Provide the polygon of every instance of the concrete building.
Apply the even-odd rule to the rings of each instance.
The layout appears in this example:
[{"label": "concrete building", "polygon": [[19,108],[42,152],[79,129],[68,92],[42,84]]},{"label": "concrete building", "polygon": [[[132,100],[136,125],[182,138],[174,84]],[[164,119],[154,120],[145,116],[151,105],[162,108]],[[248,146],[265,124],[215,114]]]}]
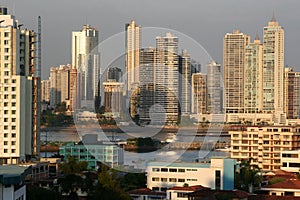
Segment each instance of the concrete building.
[{"label": "concrete building", "polygon": [[244,94],[244,99],[245,113],[262,113],[263,109],[263,45],[260,41],[259,37],[257,35],[253,43],[250,43],[250,44],[246,46],[245,53],[245,74],[244,87],[245,85]]},{"label": "concrete building", "polygon": [[231,158],[239,160],[248,159],[252,157],[251,164],[256,165],[261,169],[265,171],[274,171],[280,169],[281,165],[281,152],[284,151],[298,149],[300,146],[299,138],[300,138],[300,126],[233,126],[229,132],[231,139]]},{"label": "concrete building", "polygon": [[246,47],[250,42],[250,36],[242,33],[238,30],[236,30],[231,33],[227,33],[224,38],[223,49],[223,68],[224,66],[223,75],[224,86],[223,101],[224,101],[223,105],[226,113],[244,113],[244,88],[245,88],[244,84],[245,62]]},{"label": "concrete building", "polygon": [[281,170],[287,171],[290,172],[299,173],[300,171],[300,150],[294,150],[292,151],[282,151],[281,154]]},{"label": "concrete building", "polygon": [[221,94],[222,96],[221,87],[221,65],[214,61],[206,65],[207,71],[207,84],[206,82],[207,88],[207,112],[213,114],[218,114],[222,111],[221,106]]},{"label": "concrete building", "polygon": [[41,101],[46,103],[50,103],[50,80],[42,80],[41,83]]},{"label": "concrete building", "polygon": [[160,115],[162,117],[161,121],[169,125],[175,125],[178,121],[178,117],[179,112],[178,108],[179,102],[179,91],[178,93],[179,85],[179,67],[178,44],[178,37],[170,33],[166,33],[166,36],[156,36],[156,42],[157,54],[155,70],[155,83],[156,87],[155,96],[155,103],[161,105],[162,109],[156,109],[155,112],[156,115]]},{"label": "concrete building", "polygon": [[82,30],[78,31],[72,31],[72,66],[77,69],[78,74],[80,74],[80,80],[78,89],[80,89],[80,101],[81,101],[79,105],[88,109],[93,109],[95,105],[95,100],[99,98],[100,93],[99,88],[100,67],[99,65],[100,59],[100,55],[98,51],[99,37],[99,31],[95,28],[87,24],[83,26]]},{"label": "concrete building", "polygon": [[155,75],[155,61],[157,52],[155,48],[149,47],[150,48],[141,49],[140,54],[140,64],[139,68],[140,86],[139,84],[140,90],[140,96],[139,111],[140,121],[143,125],[144,124],[150,123],[150,121],[155,119],[151,119],[151,114],[153,107],[152,107],[155,103],[155,79],[154,81]]},{"label": "concrete building", "polygon": [[275,112],[275,114],[279,114],[283,113],[284,109],[284,48],[284,30],[275,19],[273,15],[272,20],[268,24],[268,26],[264,27],[264,42],[263,46],[264,50],[263,67],[263,108],[265,112]]},{"label": "concrete building", "polygon": [[28,159],[33,155],[39,156],[39,116],[40,110],[39,106],[40,98],[39,100],[38,80],[36,83],[35,60],[35,32],[26,29],[21,31],[18,21],[13,15],[7,15],[7,8],[1,7],[0,20],[1,21],[0,28],[0,69],[1,73],[0,78],[0,99],[1,103],[0,128],[0,164],[16,164],[22,160]]},{"label": "concrete building", "polygon": [[68,110],[73,111],[74,111],[78,108],[80,108],[80,85],[79,83],[80,77],[77,72],[77,70],[76,68],[72,68],[69,73],[69,103]]},{"label": "concrete building", "polygon": [[284,112],[286,113],[287,119],[299,119],[299,114],[300,98],[299,94],[300,90],[300,72],[296,72],[291,68],[285,68],[284,85]]},{"label": "concrete building", "polygon": [[175,162],[171,163],[159,162],[149,162],[146,169],[147,177],[147,187],[155,191],[165,191],[169,188],[176,186],[183,186],[186,182],[189,186],[200,185],[214,189],[221,190],[230,190],[234,189],[234,180],[235,166],[236,162],[234,159],[226,158],[212,158],[210,163],[187,163],[181,162],[179,163]]},{"label": "concrete building", "polygon": [[70,70],[72,69],[71,65],[61,65],[58,67],[52,67],[50,70],[50,79],[49,77],[50,83],[50,106],[54,108],[57,104],[64,102],[66,103],[67,107],[70,105]]},{"label": "concrete building", "polygon": [[122,102],[124,90],[124,83],[112,81],[110,82],[105,82],[103,83],[104,89],[104,98],[105,112],[109,112],[113,114],[115,116],[120,116],[120,114],[122,111]]},{"label": "concrete building", "polygon": [[123,75],[122,70],[120,68],[116,67],[112,67],[108,68],[106,75],[106,81],[109,81],[122,82],[123,77],[122,77]]},{"label": "concrete building", "polygon": [[287,180],[281,181],[281,182],[270,185],[267,185],[261,188],[260,191],[264,193],[266,193],[271,196],[267,199],[270,199],[270,197],[274,196],[278,197],[275,199],[281,199],[280,197],[284,197],[282,199],[285,199],[291,197],[290,199],[295,199],[300,197],[300,180],[294,179],[289,179]]},{"label": "concrete building", "polygon": [[86,142],[79,144],[72,143],[68,143],[60,147],[60,155],[63,155],[66,160],[71,156],[78,160],[79,161],[86,161],[88,164],[88,169],[98,170],[97,169],[97,163],[101,162],[102,163],[106,164],[111,167],[115,167],[123,164],[124,162],[124,155],[123,148],[119,148],[117,145],[111,144],[104,144],[95,140],[93,144],[91,143],[86,143]]},{"label": "concrete building", "polygon": [[192,107],[191,112],[195,114],[206,114],[207,112],[207,88],[206,75],[201,73],[196,73],[192,74],[192,86],[191,105]]},{"label": "concrete building", "polygon": [[[31,168],[18,166],[16,165],[7,165],[5,166],[0,166],[0,195],[1,199],[6,200],[26,200],[26,186],[24,182],[26,175],[30,173]],[[1,6],[0,8],[0,13],[3,8]]]},{"label": "concrete building", "polygon": [[181,114],[184,115],[189,115],[191,112],[191,67],[190,56],[187,52],[187,50],[183,50],[182,53],[179,58],[180,78],[179,76],[180,83],[179,88],[180,96],[180,100]]}]

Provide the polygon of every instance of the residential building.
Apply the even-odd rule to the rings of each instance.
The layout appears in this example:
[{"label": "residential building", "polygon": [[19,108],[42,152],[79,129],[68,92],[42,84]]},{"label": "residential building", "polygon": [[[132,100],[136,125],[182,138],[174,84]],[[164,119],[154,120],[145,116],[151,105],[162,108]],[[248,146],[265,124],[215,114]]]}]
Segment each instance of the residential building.
[{"label": "residential building", "polygon": [[98,51],[99,37],[99,31],[95,28],[88,24],[83,26],[82,30],[78,31],[72,31],[72,66],[77,69],[77,72],[80,77],[78,82],[81,86],[78,86],[80,97],[80,106],[89,109],[93,109],[96,103],[95,100],[99,100],[100,91],[99,90],[100,68],[99,64],[100,60],[100,55]]},{"label": "residential building", "polygon": [[265,112],[275,112],[275,114],[283,113],[284,109],[284,48],[284,31],[283,27],[279,26],[279,24],[273,15],[272,21],[268,22],[268,26],[264,27],[264,41],[263,48],[264,48],[263,63],[263,108]]},{"label": "residential building", "polygon": [[78,72],[77,74],[77,69],[73,67],[70,69],[69,76],[69,105],[68,110],[73,111],[74,111],[78,108],[80,108],[80,83],[79,85],[80,76]]},{"label": "residential building", "polygon": [[116,67],[112,67],[108,68],[106,76],[106,81],[109,81],[122,82],[123,77],[121,76],[123,76],[122,71],[120,68]]},{"label": "residential building", "polygon": [[300,197],[300,180],[294,179],[290,179],[280,182],[270,185],[267,185],[261,188],[260,191],[267,193],[271,196],[277,196]]},{"label": "residential building", "polygon": [[50,100],[50,80],[42,80],[41,83],[41,101],[44,102],[48,102],[49,104]]},{"label": "residential building", "polygon": [[166,33],[166,36],[156,36],[156,44],[157,54],[155,70],[155,83],[156,87],[155,96],[155,103],[161,105],[162,109],[155,109],[155,115],[161,116],[161,122],[170,125],[174,125],[178,123],[179,112],[178,108],[179,104],[179,91],[178,93],[179,85],[179,67],[178,44],[178,37],[170,33]]},{"label": "residential building", "polygon": [[36,76],[35,65],[35,38],[36,34],[32,31],[27,29],[21,30],[18,21],[15,16],[7,14],[7,8],[1,7],[0,20],[1,21],[0,28],[0,46],[1,50],[0,55],[0,69],[1,73],[0,78],[0,99],[1,103],[0,128],[0,164],[16,164],[22,160],[29,159],[32,155],[39,156],[39,118],[40,112],[39,104],[40,100],[39,91],[39,80]]},{"label": "residential building", "polygon": [[179,62],[180,74],[179,78],[180,82],[179,88],[180,96],[180,101],[181,115],[189,115],[191,112],[191,67],[190,56],[187,52],[187,50],[183,50],[182,53],[179,58]]},{"label": "residential building", "polygon": [[244,99],[245,113],[262,113],[263,109],[263,45],[260,41],[259,37],[257,35],[253,43],[250,43],[250,44],[246,46],[245,53],[245,73],[244,88],[245,86],[244,93]]},{"label": "residential building", "polygon": [[298,149],[300,146],[299,138],[300,138],[300,126],[231,126],[229,133],[231,137],[231,158],[239,160],[247,159],[251,158],[251,164],[256,165],[261,169],[265,171],[272,171],[279,170],[281,166],[281,160],[280,156],[282,151],[293,150]]},{"label": "residential building", "polygon": [[191,112],[195,114],[206,114],[207,112],[207,88],[206,75],[201,73],[196,73],[192,74],[192,86],[191,105],[192,107]]},{"label": "residential building", "polygon": [[286,113],[287,119],[299,119],[299,114],[300,98],[299,94],[300,90],[300,72],[296,72],[291,68],[285,68],[284,85],[284,112]]},{"label": "residential building", "polygon": [[98,163],[103,163],[111,167],[116,167],[123,164],[124,162],[123,153],[124,155],[123,148],[119,148],[117,145],[111,144],[105,144],[101,142],[97,142],[95,139],[94,143],[89,143],[83,142],[76,144],[72,142],[61,146],[60,149],[60,155],[63,155],[66,160],[71,156],[75,158],[76,160],[81,161],[86,161],[88,164],[88,169],[97,170]]},{"label": "residential building", "polygon": [[141,189],[136,189],[128,192],[132,200],[164,200],[166,199],[166,195],[165,192],[159,192],[150,190],[152,189],[144,188],[139,188]]},{"label": "residential building", "polygon": [[224,38],[223,49],[223,68],[224,66],[223,75],[223,80],[224,84],[223,93],[224,97],[223,98],[224,104],[223,102],[224,109],[226,113],[244,113],[244,87],[245,61],[246,47],[250,42],[250,36],[242,33],[238,30],[236,30],[231,33],[227,33]]},{"label": "residential building", "polygon": [[188,194],[189,194],[196,191],[203,190],[207,191],[211,189],[209,188],[207,188],[200,185],[191,186],[185,185],[187,186],[176,186],[171,188],[166,191],[166,200],[188,200]]},{"label": "residential building", "polygon": [[222,96],[221,89],[221,65],[214,61],[206,65],[207,73],[207,77],[206,75],[207,81],[206,83],[207,87],[207,112],[211,114],[218,114],[222,111],[221,108],[221,94]]},{"label": "residential building", "polygon": [[140,54],[140,61],[139,72],[140,82],[139,86],[140,90],[139,114],[140,118],[140,123],[145,124],[146,122],[146,124],[151,122],[151,120],[156,120],[151,117],[151,113],[154,111],[152,106],[155,104],[155,79],[154,81],[155,75],[155,61],[157,52],[155,48],[149,47],[150,48],[141,49]]},{"label": "residential building", "polygon": [[[30,173],[31,167],[23,167],[16,165],[7,165],[5,166],[0,166],[0,195],[1,199],[6,200],[22,200],[20,199],[26,200],[26,186],[24,181],[27,174]],[[0,14],[3,8],[1,6],[0,9]]]},{"label": "residential building", "polygon": [[147,177],[147,187],[155,191],[165,191],[170,188],[177,186],[182,186],[187,183],[190,186],[200,185],[214,189],[219,190],[230,190],[234,189],[234,180],[235,166],[236,162],[235,159],[225,158],[212,158],[210,163],[197,163],[175,162],[171,163],[161,162],[149,162],[146,167]]},{"label": "residential building", "polygon": [[282,151],[281,154],[281,170],[287,171],[290,172],[299,173],[300,171],[300,150],[294,150],[292,151]]},{"label": "residential building", "polygon": [[120,82],[111,81],[109,82],[105,82],[103,83],[104,89],[104,98],[105,112],[109,112],[114,114],[115,116],[119,116],[122,111],[122,102],[124,90],[124,83]]}]

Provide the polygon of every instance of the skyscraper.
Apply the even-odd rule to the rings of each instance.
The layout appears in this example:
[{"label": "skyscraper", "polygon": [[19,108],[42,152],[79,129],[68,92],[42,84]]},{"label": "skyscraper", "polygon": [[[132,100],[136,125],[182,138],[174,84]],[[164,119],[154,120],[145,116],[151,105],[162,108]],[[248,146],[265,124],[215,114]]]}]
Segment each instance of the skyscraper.
[{"label": "skyscraper", "polygon": [[126,66],[127,80],[127,84],[128,92],[129,92],[137,86],[139,82],[139,54],[141,46],[141,26],[137,25],[133,19],[128,25],[127,23],[125,27],[126,35],[125,47],[126,49]]},{"label": "skyscraper", "polygon": [[221,65],[214,61],[206,65],[207,69],[207,83],[206,81],[207,89],[207,112],[213,114],[217,114],[221,112]]},{"label": "skyscraper", "polygon": [[300,87],[300,72],[295,72],[294,73],[293,68],[285,68],[284,87],[284,111],[287,115],[287,119],[298,119],[299,117],[299,109],[300,101],[299,97]]},{"label": "skyscraper", "polygon": [[268,24],[268,26],[264,27],[264,56],[263,61],[264,59],[263,68],[263,108],[265,112],[269,112],[282,113],[284,109],[284,99],[283,95],[284,91],[283,86],[284,88],[284,30],[278,23],[273,15],[272,20]]},{"label": "skyscraper", "polygon": [[180,96],[181,114],[184,115],[189,115],[191,111],[191,67],[190,56],[187,52],[186,50],[183,50],[181,55],[180,56],[180,61],[179,65],[180,71],[180,78],[179,76],[180,84],[180,88],[179,86],[180,92]]},{"label": "skyscraper", "polygon": [[99,31],[95,28],[94,28],[89,25],[84,25],[81,31],[76,31],[72,32],[72,66],[76,68],[78,73],[81,77],[79,82],[80,86],[80,96],[81,104],[80,102],[81,107],[85,107],[89,109],[93,109],[96,102],[94,101],[98,98],[100,94],[99,87],[99,83],[100,71],[99,62],[100,58],[98,50],[99,36]]},{"label": "skyscraper", "polygon": [[195,73],[193,74],[192,75],[192,113],[197,114],[206,114],[207,112],[207,88],[206,75],[201,73]]},{"label": "skyscraper", "polygon": [[164,109],[164,111],[161,108],[159,112],[165,112],[165,117],[166,123],[172,125],[176,124],[178,121],[178,117],[179,95],[178,91],[179,77],[179,67],[178,44],[178,37],[177,37],[170,33],[166,33],[166,36],[160,36],[156,37],[156,42],[157,54],[155,70],[155,82],[156,86],[155,97],[155,103],[161,105]]},{"label": "skyscraper", "polygon": [[38,124],[35,124],[35,119],[38,119],[39,108],[35,102],[40,101],[38,98],[37,90],[35,90],[33,81],[35,77],[35,38],[36,34],[32,31],[26,29],[21,31],[18,21],[13,15],[9,15],[6,8],[1,7],[0,12],[0,50],[0,69],[1,73],[0,78],[0,85],[1,89],[0,94],[1,109],[0,122],[0,139],[2,143],[0,146],[0,164],[16,164],[23,160],[29,159],[33,155],[39,156],[39,129]]},{"label": "skyscraper", "polygon": [[245,112],[248,113],[258,113],[262,112],[263,108],[263,45],[260,41],[259,37],[257,35],[254,41],[254,42],[246,46],[245,61],[245,87],[244,94]]},{"label": "skyscraper", "polygon": [[223,65],[224,69],[223,73],[224,89],[224,96],[223,101],[224,101],[223,105],[226,113],[244,113],[244,79],[245,57],[245,53],[246,47],[250,42],[250,36],[242,33],[238,30],[236,30],[232,33],[227,33],[224,38],[223,51]]},{"label": "skyscraper", "polygon": [[140,122],[144,124],[150,123],[151,113],[151,108],[155,103],[155,86],[154,82],[155,74],[155,64],[156,54],[157,52],[155,48],[147,48],[145,49],[141,49],[140,54],[140,64],[139,68],[140,84],[140,104],[139,108]]}]

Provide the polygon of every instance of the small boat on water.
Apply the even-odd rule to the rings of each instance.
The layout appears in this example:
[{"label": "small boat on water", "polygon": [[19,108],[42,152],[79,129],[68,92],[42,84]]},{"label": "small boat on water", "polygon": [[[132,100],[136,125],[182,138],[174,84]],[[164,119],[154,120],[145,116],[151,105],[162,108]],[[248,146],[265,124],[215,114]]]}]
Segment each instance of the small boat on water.
[{"label": "small boat on water", "polygon": [[231,148],[228,146],[227,146],[224,148],[215,149],[215,151],[228,152],[230,152]]}]

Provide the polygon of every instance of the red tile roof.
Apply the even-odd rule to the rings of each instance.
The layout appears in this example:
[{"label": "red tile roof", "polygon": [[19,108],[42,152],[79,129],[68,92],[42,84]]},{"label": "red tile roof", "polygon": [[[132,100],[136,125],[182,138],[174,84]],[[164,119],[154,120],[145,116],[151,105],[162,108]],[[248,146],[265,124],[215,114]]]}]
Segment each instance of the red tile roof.
[{"label": "red tile roof", "polygon": [[277,196],[261,195],[252,195],[248,197],[248,200],[300,200],[300,197],[286,196]]},{"label": "red tile roof", "polygon": [[264,188],[275,188],[290,189],[300,189],[300,180],[296,179],[290,179],[286,180],[282,182],[277,183],[270,185],[265,186]]},{"label": "red tile roof", "polygon": [[165,193],[163,192],[157,192],[150,190],[152,189],[144,188],[139,188],[141,189],[137,189],[130,191],[129,190],[129,194],[144,195],[152,195],[161,196],[165,196]]}]

